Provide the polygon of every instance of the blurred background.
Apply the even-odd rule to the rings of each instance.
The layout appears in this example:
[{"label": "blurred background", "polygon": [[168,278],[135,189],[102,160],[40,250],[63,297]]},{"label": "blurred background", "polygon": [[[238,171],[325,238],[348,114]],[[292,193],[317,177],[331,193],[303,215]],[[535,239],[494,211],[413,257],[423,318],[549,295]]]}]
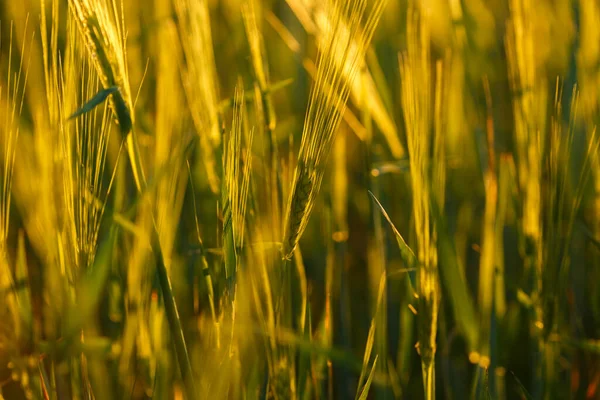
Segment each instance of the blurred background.
[{"label": "blurred background", "polygon": [[[6,0],[0,6],[0,125],[1,139],[0,254],[0,398],[181,399],[194,394],[200,398],[600,399],[600,164],[597,125],[600,115],[600,4],[594,0],[439,0],[322,2],[315,0]],[[280,252],[298,159],[314,79],[326,56],[341,58],[334,67],[342,72],[349,54],[327,53],[327,43],[345,32],[334,23],[330,3],[342,8],[365,7],[357,24],[363,28],[380,4],[384,7],[372,38],[347,85],[350,96],[327,153],[316,167],[323,179],[292,261],[282,261]],[[235,256],[235,280],[226,268],[231,253]],[[233,236],[228,236],[227,212],[233,213]],[[350,40],[361,40],[362,30],[350,31]],[[171,292],[165,290],[164,269],[170,278]]]}]

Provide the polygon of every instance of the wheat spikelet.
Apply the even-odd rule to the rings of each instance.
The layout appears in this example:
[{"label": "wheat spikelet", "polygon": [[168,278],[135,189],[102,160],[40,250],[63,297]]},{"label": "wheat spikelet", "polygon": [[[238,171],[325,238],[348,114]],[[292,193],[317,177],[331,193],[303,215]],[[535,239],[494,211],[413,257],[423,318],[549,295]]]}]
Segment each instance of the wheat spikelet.
[{"label": "wheat spikelet", "polygon": [[[331,25],[330,40],[322,47],[317,60],[317,75],[310,95],[309,104],[305,119],[297,165],[295,171],[292,189],[289,195],[284,228],[283,257],[287,259],[291,257],[299,239],[306,227],[324,174],[324,167],[348,99],[352,82],[360,67],[385,4],[385,0],[379,0],[374,3],[371,12],[367,14],[367,5],[365,0],[348,1],[332,0],[327,2],[326,8]],[[366,20],[364,27],[360,24]],[[339,68],[340,63],[346,67]]]},{"label": "wheat spikelet", "polygon": [[125,35],[120,16],[120,12],[116,0],[69,0],[69,5],[78,23],[79,27],[94,61],[98,75],[105,89],[115,86],[118,90],[111,98],[112,106],[123,134],[129,133],[133,124],[132,101],[127,69],[127,57],[125,47]]},{"label": "wheat spikelet", "polygon": [[297,170],[293,187],[294,188],[290,203],[288,207],[288,212],[286,222],[284,240],[284,255],[290,258],[297,243],[306,226],[309,214],[312,208],[312,202],[311,195],[316,186],[321,183],[319,178],[322,178],[322,173],[318,174],[314,166],[307,166],[301,159],[296,168]]}]

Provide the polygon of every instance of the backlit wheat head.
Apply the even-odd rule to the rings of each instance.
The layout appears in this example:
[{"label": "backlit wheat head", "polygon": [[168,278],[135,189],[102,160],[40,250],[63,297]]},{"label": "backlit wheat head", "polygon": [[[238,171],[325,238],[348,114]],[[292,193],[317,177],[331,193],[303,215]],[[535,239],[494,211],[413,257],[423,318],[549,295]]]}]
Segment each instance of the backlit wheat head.
[{"label": "backlit wheat head", "polygon": [[98,234],[108,189],[108,179],[104,179],[108,141],[111,128],[111,113],[109,108],[105,105],[70,121],[66,121],[69,115],[97,92],[101,85],[92,60],[88,55],[81,40],[76,34],[75,22],[70,17],[67,22],[71,35],[65,58],[64,69],[61,73],[59,102],[62,106],[59,113],[62,117],[55,128],[60,132],[58,138],[65,163],[63,183],[68,221],[74,239],[76,264],[80,267],[88,267],[93,260],[96,251]]},{"label": "backlit wheat head", "polygon": [[[405,150],[399,139],[397,128],[392,118],[387,110],[369,69],[365,68],[358,77],[354,78],[351,58],[340,57],[335,59],[336,67],[340,69],[349,86],[351,99],[356,106],[368,111],[384,136],[393,155],[398,158],[404,156]],[[335,23],[326,3],[319,0],[286,0],[288,4],[302,24],[307,32],[316,37],[318,46],[322,50],[326,48],[336,34],[355,36],[351,33],[354,27],[344,21],[334,30]],[[360,38],[356,37],[349,40],[352,51],[360,51]]]},{"label": "backlit wheat head", "polygon": [[289,196],[284,227],[283,258],[290,259],[300,237],[305,230],[321,184],[327,159],[344,110],[348,99],[352,82],[360,68],[385,4],[385,0],[376,0],[368,13],[366,0],[345,1],[337,0],[328,0],[325,6],[329,17],[330,29],[329,41],[320,51],[317,61],[317,75],[311,91],[308,108],[305,118],[299,155],[293,181],[293,186]]},{"label": "backlit wheat head", "polygon": [[132,101],[128,77],[126,48],[125,43],[126,39],[122,19],[122,4],[114,0],[69,0],[69,5],[78,22],[80,30],[84,37],[95,64],[96,70],[104,88],[115,87],[119,90],[110,97],[111,104],[115,113],[122,132],[126,135],[131,129],[133,124]]}]

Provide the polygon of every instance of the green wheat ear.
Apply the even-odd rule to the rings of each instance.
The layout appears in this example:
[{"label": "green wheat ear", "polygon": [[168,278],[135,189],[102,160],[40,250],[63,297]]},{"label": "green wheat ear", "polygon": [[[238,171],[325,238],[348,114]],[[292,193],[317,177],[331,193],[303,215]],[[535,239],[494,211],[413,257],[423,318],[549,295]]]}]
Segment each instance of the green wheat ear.
[{"label": "green wheat ear", "polygon": [[[110,91],[113,95],[110,100],[117,121],[123,134],[129,133],[133,124],[131,113],[131,101],[126,62],[126,53],[122,29],[117,20],[118,16],[103,3],[99,1],[89,0],[70,0],[69,4],[83,36],[86,41],[88,49],[93,58],[98,75],[106,91]],[[103,96],[99,92],[98,99]]]}]

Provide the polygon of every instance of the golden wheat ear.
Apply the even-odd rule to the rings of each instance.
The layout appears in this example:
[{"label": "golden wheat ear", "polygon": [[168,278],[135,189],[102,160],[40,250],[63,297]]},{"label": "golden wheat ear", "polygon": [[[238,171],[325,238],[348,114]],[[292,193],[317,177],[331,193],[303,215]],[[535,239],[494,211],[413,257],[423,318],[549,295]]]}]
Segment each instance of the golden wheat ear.
[{"label": "golden wheat ear", "polygon": [[127,68],[127,61],[123,29],[119,21],[119,16],[115,14],[116,3],[111,4],[115,7],[108,7],[107,2],[98,0],[69,0],[69,7],[78,24],[79,29],[85,41],[89,52],[92,57],[99,77],[105,90],[110,90],[110,102],[117,121],[123,134],[128,134],[133,125],[132,104]]},{"label": "golden wheat ear", "polygon": [[137,137],[133,128],[135,122],[128,74],[125,29],[123,25],[122,4],[117,0],[69,0],[69,9],[76,21],[80,32],[85,41],[88,52],[93,61],[97,73],[104,90],[111,90],[109,100],[116,122],[120,129],[122,135],[127,141],[127,148],[135,181],[138,191],[143,191],[146,187],[146,180],[142,163]]},{"label": "golden wheat ear", "polygon": [[[353,81],[363,62],[373,34],[383,11],[386,0],[376,0],[368,13],[366,0],[327,0],[324,5],[331,28],[330,40],[322,47],[317,60],[317,72],[314,85],[311,90],[309,103],[304,124],[298,162],[295,171],[292,189],[289,194],[284,227],[283,256],[286,260],[291,258],[299,240],[305,230],[321,184],[326,163],[348,99]],[[346,68],[338,68],[341,63]],[[363,27],[362,21],[366,21]]]}]

